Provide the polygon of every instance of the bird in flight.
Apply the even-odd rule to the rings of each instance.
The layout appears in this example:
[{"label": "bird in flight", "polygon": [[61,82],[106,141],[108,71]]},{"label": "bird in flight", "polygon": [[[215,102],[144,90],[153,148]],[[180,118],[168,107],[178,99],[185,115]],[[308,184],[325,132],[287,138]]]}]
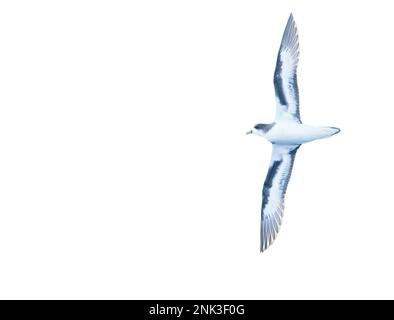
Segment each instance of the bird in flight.
[{"label": "bird in flight", "polygon": [[290,178],[297,150],[304,143],[319,139],[326,138],[338,133],[340,129],[333,127],[319,127],[302,124],[299,109],[299,95],[297,81],[297,66],[299,58],[299,47],[297,29],[292,13],[290,15],[282,39],[278,54],[274,76],[274,84],[276,99],[276,114],[274,122],[267,124],[257,124],[246,134],[255,134],[265,138],[272,143],[272,154],[269,169],[264,184],[262,192],[261,224],[260,231],[260,252],[265,251],[275,240],[282,222],[284,207],[285,194]]}]

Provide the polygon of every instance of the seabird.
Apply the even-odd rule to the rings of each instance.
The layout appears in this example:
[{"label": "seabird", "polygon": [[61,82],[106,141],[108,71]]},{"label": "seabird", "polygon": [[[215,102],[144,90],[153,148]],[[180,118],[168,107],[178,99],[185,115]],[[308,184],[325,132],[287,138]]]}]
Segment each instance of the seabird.
[{"label": "seabird", "polygon": [[295,157],[297,151],[302,144],[318,139],[326,138],[338,133],[340,129],[333,127],[319,127],[301,124],[299,108],[299,97],[297,81],[297,66],[299,59],[299,47],[297,29],[292,13],[290,14],[282,39],[278,54],[274,76],[274,84],[276,99],[276,114],[274,122],[267,124],[257,124],[247,134],[255,134],[263,137],[272,143],[272,155],[269,169],[264,184],[262,192],[261,224],[260,231],[260,252],[265,251],[275,240],[280,228],[283,219],[285,193],[290,179]]}]

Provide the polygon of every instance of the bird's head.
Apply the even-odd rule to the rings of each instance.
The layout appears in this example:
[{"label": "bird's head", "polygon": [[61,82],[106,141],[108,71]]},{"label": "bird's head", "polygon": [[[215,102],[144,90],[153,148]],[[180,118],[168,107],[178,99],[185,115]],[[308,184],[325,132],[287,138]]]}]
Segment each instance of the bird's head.
[{"label": "bird's head", "polygon": [[268,131],[272,128],[274,124],[256,124],[251,130],[246,133],[247,134],[255,134],[260,136],[265,137]]}]

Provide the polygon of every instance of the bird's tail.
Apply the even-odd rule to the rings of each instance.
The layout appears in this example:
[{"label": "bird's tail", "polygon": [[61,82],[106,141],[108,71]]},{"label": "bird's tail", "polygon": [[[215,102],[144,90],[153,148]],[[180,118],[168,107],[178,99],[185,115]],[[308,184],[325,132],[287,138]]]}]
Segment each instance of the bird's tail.
[{"label": "bird's tail", "polygon": [[340,129],[335,127],[320,127],[319,130],[318,137],[319,135],[318,139],[327,138],[332,136],[340,132]]},{"label": "bird's tail", "polygon": [[331,132],[331,136],[336,134],[340,132],[341,130],[339,128],[335,127],[328,127],[327,130],[328,128]]}]

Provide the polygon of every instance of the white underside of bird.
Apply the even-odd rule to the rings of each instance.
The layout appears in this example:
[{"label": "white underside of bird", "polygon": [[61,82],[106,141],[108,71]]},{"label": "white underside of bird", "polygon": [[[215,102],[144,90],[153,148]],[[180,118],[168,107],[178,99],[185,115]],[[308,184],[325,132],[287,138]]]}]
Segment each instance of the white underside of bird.
[{"label": "white underside of bird", "polygon": [[265,138],[272,143],[272,153],[270,165],[264,184],[262,194],[261,222],[260,233],[260,250],[265,251],[275,240],[280,228],[283,216],[285,195],[290,178],[297,150],[303,144],[315,140],[329,137],[339,132],[339,128],[331,127],[319,127],[302,124],[299,109],[299,97],[296,73],[299,55],[299,49],[297,29],[292,13],[288,20],[282,39],[278,55],[274,76],[274,83],[276,98],[276,116],[274,122],[267,124],[257,124],[248,133],[256,134]]},{"label": "white underside of bird", "polygon": [[261,134],[258,130],[252,128],[252,133],[263,136],[270,142],[274,144],[283,145],[297,145],[306,143],[315,140],[329,137],[339,132],[340,130],[334,127],[324,127],[305,125],[300,123],[296,123],[291,121],[280,121],[275,123],[271,129],[266,133]]}]

